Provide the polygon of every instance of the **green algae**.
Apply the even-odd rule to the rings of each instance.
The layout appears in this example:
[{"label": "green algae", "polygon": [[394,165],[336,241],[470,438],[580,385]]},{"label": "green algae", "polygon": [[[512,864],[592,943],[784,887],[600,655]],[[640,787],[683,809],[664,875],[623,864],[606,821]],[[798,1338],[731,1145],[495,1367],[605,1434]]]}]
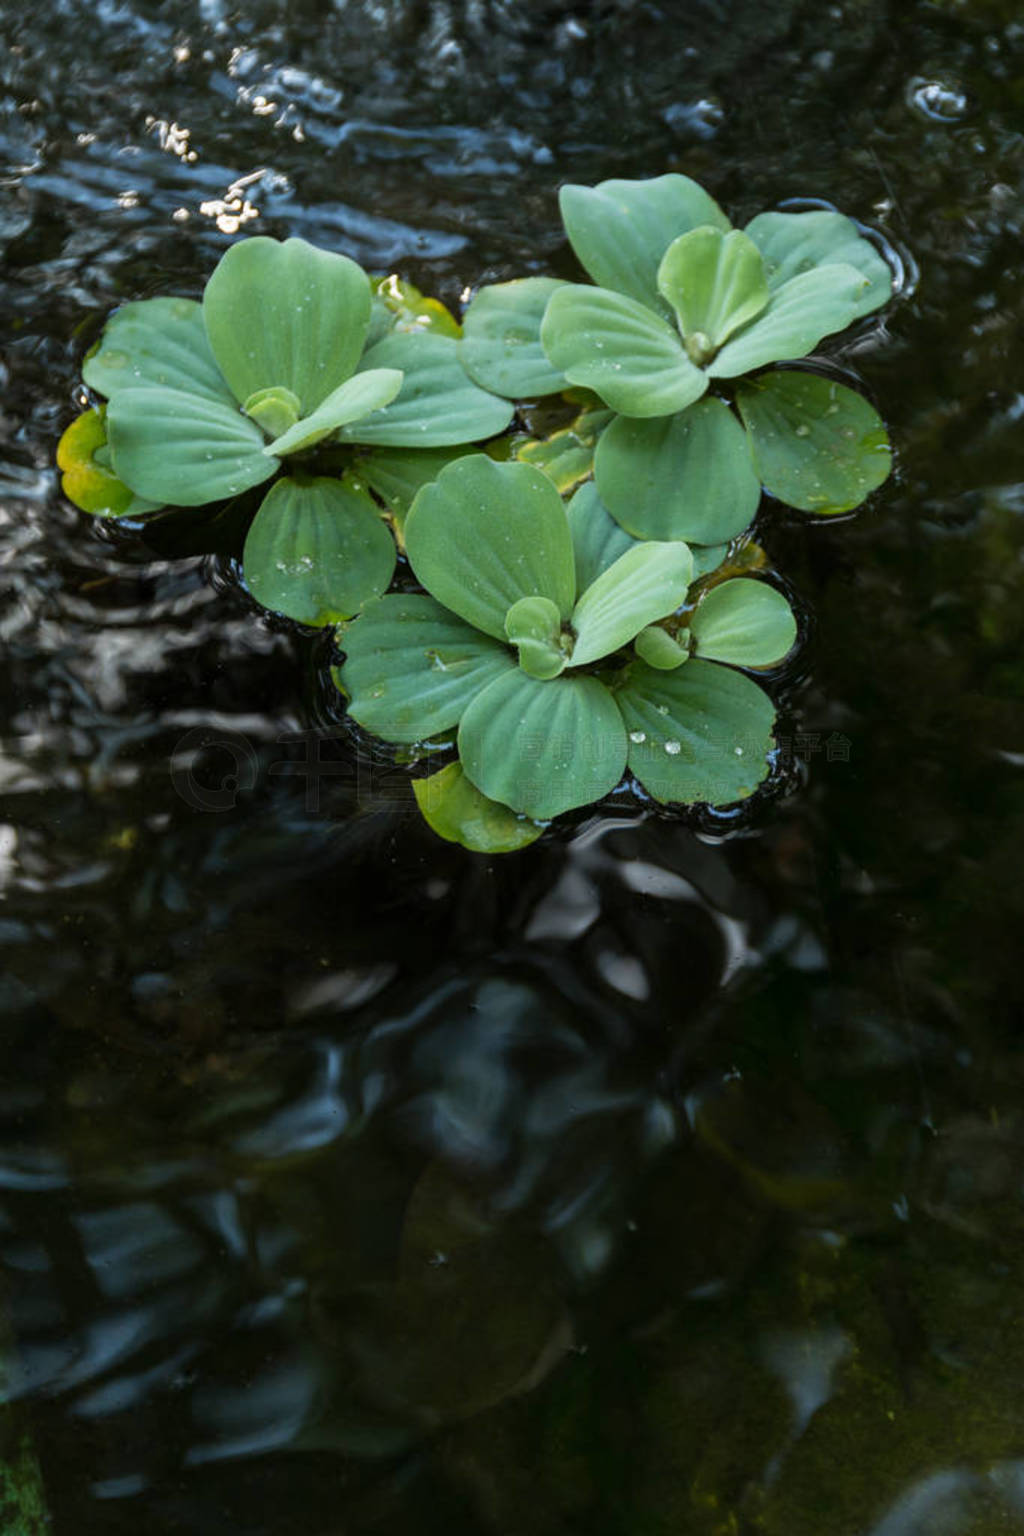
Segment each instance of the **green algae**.
[{"label": "green algae", "polygon": [[0,1310],[0,1531],[5,1536],[38,1536],[51,1529],[40,1466],[29,1433],[21,1424],[17,1413],[8,1396],[8,1381],[11,1346]]}]

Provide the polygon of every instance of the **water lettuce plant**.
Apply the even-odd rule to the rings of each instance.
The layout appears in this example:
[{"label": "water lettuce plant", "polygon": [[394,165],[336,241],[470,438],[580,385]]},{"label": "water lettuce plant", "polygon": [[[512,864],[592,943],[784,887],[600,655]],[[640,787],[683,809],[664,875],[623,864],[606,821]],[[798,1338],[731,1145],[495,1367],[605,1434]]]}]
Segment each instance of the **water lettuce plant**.
[{"label": "water lettuce plant", "polygon": [[518,399],[584,386],[611,412],[597,440],[593,469],[601,497],[621,526],[638,538],[714,543],[742,532],[756,513],[762,487],[791,506],[820,513],[850,510],[882,482],[890,470],[889,443],[878,415],[857,392],[816,372],[768,366],[804,358],[822,340],[886,303],[893,289],[888,265],[851,220],[832,210],[762,213],[739,231],[698,183],[674,173],[642,181],[609,180],[593,188],[571,185],[561,188],[560,203],[568,240],[594,285],[534,277],[482,288],[469,307],[459,348],[463,364],[480,386]]},{"label": "water lettuce plant", "polygon": [[[201,303],[179,298],[157,298],[126,304],[113,315],[83,368],[84,381],[107,400],[105,419],[79,429],[83,442],[64,440],[65,476],[87,481],[98,510],[123,514],[162,505],[196,506],[241,494],[274,479],[251,525],[243,558],[247,581],[260,602],[314,624],[350,615],[389,586],[395,563],[395,545],[370,492],[374,450],[390,458],[389,473],[423,452],[488,438],[509,425],[511,406],[472,383],[458,362],[455,339],[423,300],[410,315],[388,290],[374,294],[369,277],[353,260],[294,238],[281,242],[260,235],[231,245],[209,278]],[[318,473],[309,455],[327,442],[368,448],[364,463],[340,477]]]},{"label": "water lettuce plant", "polygon": [[726,581],[695,602],[693,555],[684,541],[634,541],[610,518],[592,485],[583,486],[567,509],[551,480],[531,466],[472,454],[449,465],[417,495],[404,527],[408,560],[425,593],[395,593],[375,599],[340,634],[346,658],[337,675],[353,719],[383,740],[411,746],[456,730],[461,773],[482,797],[538,822],[599,799],[616,787],[628,767],[645,791],[658,800],[728,804],[749,796],[768,771],[774,709],[763,689],[733,667],[769,666],[789,652],[797,630],[783,595],[749,578]]},{"label": "water lettuce plant", "polygon": [[[445,766],[412,782],[417,804],[433,830],[474,850],[504,852],[531,843],[555,815],[599,801],[627,779],[639,795],[664,803],[730,805],[751,795],[772,764],[774,704],[751,673],[777,666],[795,645],[797,627],[786,596],[754,569],[757,546],[743,538],[765,489],[794,507],[833,512],[855,506],[889,471],[889,447],[879,417],[855,390],[792,362],[889,298],[889,267],[851,221],[830,210],[762,214],[738,231],[697,183],[675,175],[562,189],[562,209],[569,240],[593,284],[532,277],[481,289],[460,325],[444,307],[395,277],[371,280],[355,262],[298,240],[240,239],[218,262],[201,299],[144,299],[116,310],[82,367],[86,384],[102,399],[66,429],[57,456],[66,495],[96,516],[122,517],[221,502],[210,527],[241,544],[246,582],[261,604],[308,624],[336,626],[344,658],[333,674],[354,722],[416,761],[444,751]],[[399,549],[409,563],[391,592]]]}]

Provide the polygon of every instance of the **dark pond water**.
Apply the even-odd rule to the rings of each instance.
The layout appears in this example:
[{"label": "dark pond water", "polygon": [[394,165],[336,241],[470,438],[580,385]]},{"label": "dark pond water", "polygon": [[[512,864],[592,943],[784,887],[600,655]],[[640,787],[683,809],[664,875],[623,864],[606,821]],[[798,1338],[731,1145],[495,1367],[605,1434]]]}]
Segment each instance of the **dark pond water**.
[{"label": "dark pond water", "polygon": [[[1024,1532],[1024,881],[1024,218],[1024,20],[1012,0],[515,4],[508,0],[179,0],[41,0],[3,9],[0,236],[5,334],[0,521],[3,640],[0,866],[0,1377],[0,1505],[12,1536],[43,1528],[10,1506],[11,1475],[42,1486],[57,1536],[326,1536],[446,1532],[446,1536],[922,1536]],[[465,287],[528,272],[573,272],[555,210],[561,181],[692,173],[740,220],[789,198],[826,198],[882,230],[908,260],[907,288],[866,343],[845,355],[891,426],[899,471],[865,510],[827,526],[769,514],[763,540],[814,621],[779,727],[791,763],[774,792],[736,825],[605,813],[518,855],[491,862],[434,840],[383,769],[329,743],[315,793],[302,773],[325,700],[322,643],[257,615],[223,559],[181,554],[195,534],[106,532],[62,502],[52,464],[55,440],[77,406],[79,358],[114,303],[161,291],[194,295],[234,232],[305,235],[457,302]],[[197,731],[227,736],[239,754],[190,791],[181,776]]]}]

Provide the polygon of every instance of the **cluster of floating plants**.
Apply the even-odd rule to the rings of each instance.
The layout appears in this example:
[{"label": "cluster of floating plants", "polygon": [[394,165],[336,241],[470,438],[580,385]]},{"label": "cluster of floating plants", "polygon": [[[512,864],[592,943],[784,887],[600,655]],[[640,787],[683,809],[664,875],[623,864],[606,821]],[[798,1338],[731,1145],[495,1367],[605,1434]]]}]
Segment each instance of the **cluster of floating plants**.
[{"label": "cluster of floating plants", "polygon": [[[750,672],[777,667],[793,648],[797,627],[785,596],[760,575],[749,531],[764,492],[791,507],[825,515],[855,508],[890,472],[890,449],[882,421],[864,398],[823,371],[791,365],[891,297],[890,267],[849,218],[831,210],[762,213],[739,231],[695,181],[675,175],[562,188],[561,205],[568,240],[592,284],[532,277],[481,288],[462,322],[397,278],[371,279],[355,262],[296,239],[244,238],[226,251],[200,301],[155,297],[116,310],[82,368],[85,383],[102,401],[70,424],[57,451],[66,495],[85,511],[114,518],[229,501],[250,511],[241,565],[247,587],[261,605],[311,626],[335,626],[343,658],[333,676],[357,725],[416,760],[455,750],[454,760],[412,784],[423,815],[440,835],[492,853],[526,845],[557,815],[602,799],[629,773],[642,794],[664,803],[731,805],[749,796],[770,770],[774,705]],[[390,592],[400,553],[407,562],[399,590]]]}]

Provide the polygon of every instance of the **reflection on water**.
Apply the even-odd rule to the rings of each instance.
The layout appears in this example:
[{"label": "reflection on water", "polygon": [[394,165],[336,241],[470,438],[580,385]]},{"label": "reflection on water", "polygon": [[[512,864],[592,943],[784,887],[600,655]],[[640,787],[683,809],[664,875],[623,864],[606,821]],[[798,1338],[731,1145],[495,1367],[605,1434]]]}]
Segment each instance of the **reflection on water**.
[{"label": "reflection on water", "polygon": [[[0,247],[6,346],[0,442],[0,794],[0,1381],[0,1469],[35,1447],[57,1533],[497,1533],[593,1531],[711,1536],[975,1536],[1024,1530],[1020,980],[1024,646],[1021,395],[1014,370],[1021,324],[1021,20],[1004,0],[822,7],[434,0],[73,4],[49,0],[0,17]],[[325,646],[254,613],[231,573],[232,519],[108,530],[89,524],[59,499],[51,454],[78,401],[80,358],[112,304],[161,290],[193,295],[234,233],[302,234],[457,301],[476,284],[534,270],[574,275],[555,210],[558,184],[674,169],[693,173],[741,217],[786,198],[828,199],[878,228],[912,266],[899,303],[843,350],[890,423],[899,454],[895,480],[857,517],[821,527],[775,513],[763,537],[815,620],[780,728],[786,770],[754,816],[664,820],[625,805],[493,864],[432,839],[383,764],[328,739],[316,796],[308,788],[309,725],[343,736],[324,711]]]}]

